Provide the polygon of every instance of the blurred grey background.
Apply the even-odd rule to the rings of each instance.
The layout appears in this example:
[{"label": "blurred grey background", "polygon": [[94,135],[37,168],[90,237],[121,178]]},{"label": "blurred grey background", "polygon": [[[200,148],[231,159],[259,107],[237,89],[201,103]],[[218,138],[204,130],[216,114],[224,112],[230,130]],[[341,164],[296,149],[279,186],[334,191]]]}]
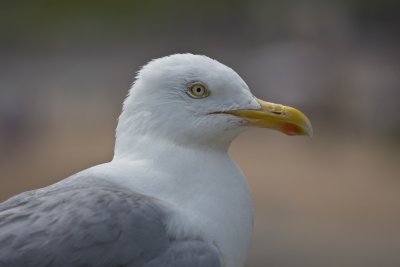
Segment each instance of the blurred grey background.
[{"label": "blurred grey background", "polygon": [[290,138],[275,132],[257,130],[243,135],[234,142],[230,152],[248,177],[255,203],[255,228],[253,245],[247,267],[270,266],[286,266],[396,267],[400,265],[400,2],[385,0],[299,1],[237,1],[188,0],[184,1],[123,1],[34,0],[30,1],[1,1],[0,9],[0,201],[22,191],[47,185],[92,165],[111,160],[115,129],[122,102],[137,70],[149,60],[176,52],[189,52],[208,55],[235,69],[248,84],[257,97],[270,101],[294,106],[304,111],[313,122],[315,138]]}]

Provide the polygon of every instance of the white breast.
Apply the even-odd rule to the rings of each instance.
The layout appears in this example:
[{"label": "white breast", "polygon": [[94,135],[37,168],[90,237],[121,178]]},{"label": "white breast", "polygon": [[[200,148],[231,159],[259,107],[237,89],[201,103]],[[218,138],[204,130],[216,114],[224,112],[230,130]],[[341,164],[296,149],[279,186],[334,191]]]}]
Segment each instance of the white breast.
[{"label": "white breast", "polygon": [[131,189],[160,199],[172,207],[175,212],[171,217],[167,226],[171,234],[178,236],[198,236],[216,245],[220,251],[226,267],[239,267],[244,265],[251,241],[253,213],[251,197],[246,180],[241,171],[231,159],[227,153],[191,150],[183,148],[178,150],[175,146],[173,157],[160,155],[146,159],[146,157],[125,159],[116,159],[109,163],[97,166],[92,171],[100,170],[109,174],[109,179]]}]

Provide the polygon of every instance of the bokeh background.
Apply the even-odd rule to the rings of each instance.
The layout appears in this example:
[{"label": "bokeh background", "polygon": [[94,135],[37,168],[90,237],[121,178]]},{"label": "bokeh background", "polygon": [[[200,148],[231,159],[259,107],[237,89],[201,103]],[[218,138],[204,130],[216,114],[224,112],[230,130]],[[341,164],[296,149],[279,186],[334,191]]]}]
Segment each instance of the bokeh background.
[{"label": "bokeh background", "polygon": [[115,129],[122,102],[137,70],[150,59],[178,52],[206,54],[234,68],[244,79],[257,97],[303,109],[313,122],[315,134],[314,138],[289,138],[276,132],[256,130],[243,135],[234,142],[230,152],[248,177],[255,203],[255,227],[254,240],[247,267],[284,266],[399,267],[400,261],[400,2],[383,0],[293,1],[210,1],[206,0],[168,1],[122,1],[34,0],[30,1],[0,1],[0,201],[19,192],[47,185],[92,165],[108,161],[112,158]]}]

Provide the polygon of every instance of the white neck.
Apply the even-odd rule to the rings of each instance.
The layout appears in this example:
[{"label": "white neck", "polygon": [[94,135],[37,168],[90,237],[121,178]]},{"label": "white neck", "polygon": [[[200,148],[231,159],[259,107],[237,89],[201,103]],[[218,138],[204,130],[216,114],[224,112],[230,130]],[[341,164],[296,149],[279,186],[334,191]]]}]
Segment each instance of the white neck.
[{"label": "white neck", "polygon": [[[110,175],[109,179],[128,188],[159,199],[171,206],[174,211],[167,226],[170,233],[178,237],[200,237],[209,242],[216,244],[220,250],[226,267],[238,267],[244,264],[251,241],[253,214],[251,196],[247,184],[246,179],[224,149],[196,149],[189,147],[180,146],[159,140],[153,140],[143,137],[137,141],[135,149],[138,153],[124,154],[116,154],[112,162],[106,165]],[[175,155],[170,155],[173,150]]]}]

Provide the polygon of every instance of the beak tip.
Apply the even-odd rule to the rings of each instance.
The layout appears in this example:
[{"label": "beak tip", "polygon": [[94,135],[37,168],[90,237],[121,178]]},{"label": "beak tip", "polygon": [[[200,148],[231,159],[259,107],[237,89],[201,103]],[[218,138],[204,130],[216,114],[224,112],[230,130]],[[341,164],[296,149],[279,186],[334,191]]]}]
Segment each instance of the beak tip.
[{"label": "beak tip", "polygon": [[313,137],[313,135],[314,135],[312,126],[310,125],[307,129],[306,127],[305,134],[305,135],[309,137]]}]

